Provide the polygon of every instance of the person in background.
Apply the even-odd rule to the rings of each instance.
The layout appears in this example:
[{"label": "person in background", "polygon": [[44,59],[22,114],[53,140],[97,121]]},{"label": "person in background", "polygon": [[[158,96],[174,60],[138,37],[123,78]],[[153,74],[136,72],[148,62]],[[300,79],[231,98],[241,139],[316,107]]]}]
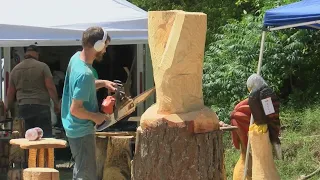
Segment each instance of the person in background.
[{"label": "person in background", "polygon": [[91,27],[83,32],[82,39],[82,50],[75,53],[70,59],[66,73],[62,99],[62,108],[61,115],[62,121],[70,147],[73,158],[75,161],[73,172],[73,179],[97,180],[96,168],[95,141],[95,134],[94,124],[98,125],[102,123],[106,120],[110,120],[109,116],[99,112],[98,104],[96,94],[96,90],[102,88],[107,88],[112,91],[115,91],[116,84],[110,81],[104,80],[99,80],[95,78],[92,65],[95,60],[101,60],[111,39],[109,35],[100,27]]},{"label": "person in background", "polygon": [[7,96],[7,109],[11,109],[16,98],[18,105],[18,110],[19,116],[25,120],[25,128],[26,130],[31,128],[38,127],[42,129],[44,133],[43,137],[52,137],[51,117],[50,108],[50,97],[54,103],[54,108],[56,112],[60,112],[60,105],[55,85],[54,86],[52,75],[48,66],[44,63],[39,61],[39,48],[34,45],[30,45],[26,50],[23,60],[18,64],[14,67],[10,74],[8,91]]}]

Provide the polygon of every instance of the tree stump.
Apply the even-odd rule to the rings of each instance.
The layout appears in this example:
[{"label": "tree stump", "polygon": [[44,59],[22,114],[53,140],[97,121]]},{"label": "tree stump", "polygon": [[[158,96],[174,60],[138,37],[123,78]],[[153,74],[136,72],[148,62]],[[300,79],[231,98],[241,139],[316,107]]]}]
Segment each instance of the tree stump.
[{"label": "tree stump", "polygon": [[132,171],[132,179],[137,180],[161,179],[170,180],[215,180],[226,179],[224,165],[224,159],[222,137],[222,133],[219,129],[219,121],[215,112],[204,106],[202,90],[202,75],[204,50],[206,33],[207,16],[203,13],[195,13],[180,11],[150,11],[148,19],[148,29],[149,43],[152,61],[156,91],[156,103],[146,110],[146,112],[141,116],[140,125],[137,132],[136,145]]},{"label": "tree stump", "polygon": [[131,146],[132,142],[133,136],[111,136],[113,137],[109,137],[108,142],[106,159],[105,161],[103,175],[103,180],[130,180],[131,178],[131,170],[132,150]]},{"label": "tree stump", "polygon": [[18,168],[16,169],[10,169],[8,172],[7,177],[8,175],[7,180],[21,180],[23,176],[23,169]]},{"label": "tree stump", "polygon": [[55,169],[51,168],[28,168],[24,170],[23,171],[23,180],[59,180],[59,171]]},{"label": "tree stump", "polygon": [[[11,167],[18,167],[22,169],[23,169],[23,166],[26,162],[26,154],[25,150],[22,149],[17,146],[14,146],[10,145],[10,147],[9,162]],[[12,131],[13,129],[12,138],[12,139],[23,138],[24,138],[24,132],[25,134],[24,127],[24,121],[25,120],[16,118],[16,119],[13,120],[13,126]]]}]

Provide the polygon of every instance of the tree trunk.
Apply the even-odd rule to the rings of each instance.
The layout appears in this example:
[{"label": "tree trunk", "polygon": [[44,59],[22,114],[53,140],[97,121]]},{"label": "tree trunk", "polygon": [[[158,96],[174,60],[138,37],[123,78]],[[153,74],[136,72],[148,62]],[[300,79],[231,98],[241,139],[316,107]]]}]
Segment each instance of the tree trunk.
[{"label": "tree trunk", "polygon": [[147,180],[151,179],[156,180],[219,180],[226,179],[224,165],[224,153],[222,139],[222,132],[218,131],[200,134],[195,134],[188,132],[188,127],[181,128],[177,127],[173,128],[168,126],[166,122],[162,123],[151,131],[142,132],[140,128],[137,133],[135,153],[133,163],[132,180]]},{"label": "tree trunk", "polygon": [[147,180],[151,179],[156,180],[216,180],[225,179],[224,159],[222,137],[222,133],[219,129],[219,121],[215,112],[204,106],[202,91],[202,77],[203,61],[206,31],[207,16],[203,13],[193,13],[181,11],[150,11],[148,19],[148,27],[149,43],[151,54],[155,83],[157,100],[156,104],[147,109],[145,113],[141,116],[140,125],[138,129],[136,143],[136,149],[133,164],[132,175],[132,179],[137,180]]}]

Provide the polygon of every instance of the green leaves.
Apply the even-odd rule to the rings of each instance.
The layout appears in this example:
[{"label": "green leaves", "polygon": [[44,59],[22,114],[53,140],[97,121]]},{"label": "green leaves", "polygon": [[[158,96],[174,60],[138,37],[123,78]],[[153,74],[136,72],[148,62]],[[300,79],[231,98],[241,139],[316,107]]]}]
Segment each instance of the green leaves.
[{"label": "green leaves", "polygon": [[[221,120],[228,122],[230,117],[225,112],[230,112],[235,104],[246,97],[248,94],[246,87],[246,80],[251,74],[256,72],[258,62],[262,28],[263,16],[255,16],[248,14],[239,21],[234,20],[224,26],[220,27],[221,33],[213,35],[213,42],[209,44],[209,47],[205,55],[204,74],[203,79],[205,103],[210,106],[212,105],[219,110],[218,114]],[[262,75],[271,87],[280,95],[284,94],[284,98],[288,97],[288,93],[280,93],[284,89],[290,93],[290,89],[298,88],[311,87],[316,90],[319,85],[313,86],[315,78],[320,82],[319,71],[319,52],[319,47],[320,40],[318,31],[306,30],[284,30],[275,32],[268,32],[266,39],[262,70]],[[306,99],[312,95],[302,94],[296,94],[300,97],[296,99]],[[302,80],[304,86],[300,87],[299,85]],[[286,80],[291,80],[292,82],[288,84]],[[309,88],[308,93],[314,92]],[[316,73],[311,76],[311,72]],[[319,43],[314,43],[315,40]],[[294,83],[292,79],[295,79]]]}]

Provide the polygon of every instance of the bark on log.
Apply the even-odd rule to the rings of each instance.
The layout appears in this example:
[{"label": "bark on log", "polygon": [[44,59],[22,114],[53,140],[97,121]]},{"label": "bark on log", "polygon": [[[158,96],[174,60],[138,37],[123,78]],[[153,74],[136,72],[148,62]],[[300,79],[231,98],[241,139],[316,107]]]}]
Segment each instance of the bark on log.
[{"label": "bark on log", "polygon": [[59,171],[55,169],[51,168],[28,168],[24,170],[23,171],[23,180],[59,180]]},{"label": "bark on log", "polygon": [[132,149],[131,147],[133,136],[116,136],[112,137],[109,137],[108,141],[107,154],[104,166],[103,176],[103,180],[130,180],[131,178],[131,171]]},{"label": "bark on log", "polygon": [[107,147],[108,138],[106,137],[96,136],[96,158],[97,170],[97,174],[98,180],[102,180],[103,178],[104,163],[105,163]]},{"label": "bark on log", "polygon": [[157,100],[156,104],[152,106],[141,116],[140,125],[137,134],[135,153],[132,171],[132,179],[137,180],[161,179],[170,180],[215,180],[226,179],[224,165],[224,160],[222,137],[222,131],[219,131],[219,121],[215,112],[204,106],[202,91],[202,76],[204,49],[205,44],[207,17],[205,13],[193,13],[181,11],[150,11],[148,19],[148,27],[149,43],[152,61]]},{"label": "bark on log", "polygon": [[168,123],[162,122],[159,126],[151,131],[146,131],[142,132],[140,128],[138,129],[136,143],[135,154],[132,166],[132,180],[147,180],[151,179],[156,180],[219,180],[226,179],[224,163],[224,154],[222,138],[222,131],[217,131],[200,134],[195,134],[188,132],[187,127],[183,128],[176,128],[168,127]]},{"label": "bark on log", "polygon": [[[10,148],[9,161],[11,167],[14,163],[14,167],[18,167],[23,168],[22,166],[26,161],[26,152],[18,146],[16,146],[10,145]],[[14,119],[13,124],[12,131],[13,129],[12,138],[12,139],[19,138],[24,138],[24,121],[25,120],[16,118],[17,119]]]}]

